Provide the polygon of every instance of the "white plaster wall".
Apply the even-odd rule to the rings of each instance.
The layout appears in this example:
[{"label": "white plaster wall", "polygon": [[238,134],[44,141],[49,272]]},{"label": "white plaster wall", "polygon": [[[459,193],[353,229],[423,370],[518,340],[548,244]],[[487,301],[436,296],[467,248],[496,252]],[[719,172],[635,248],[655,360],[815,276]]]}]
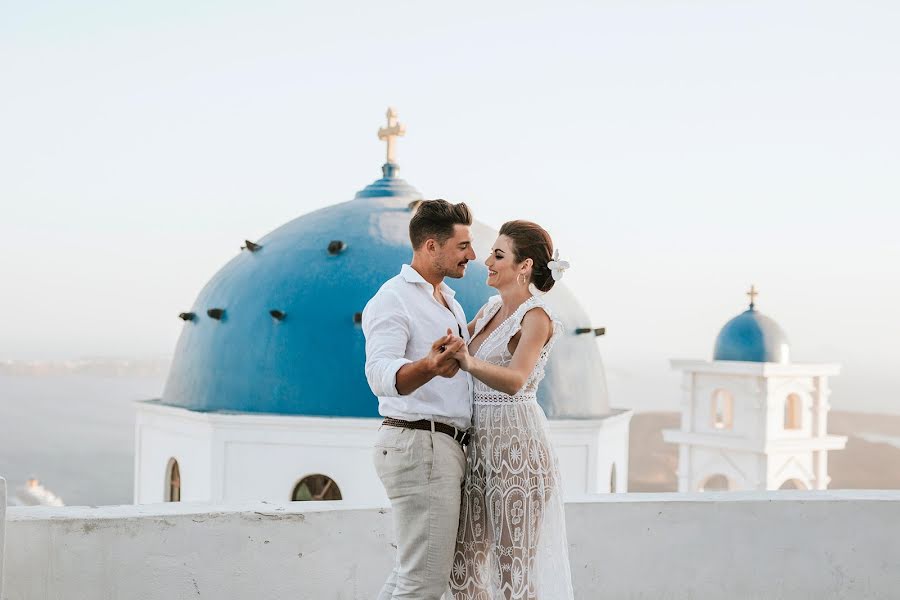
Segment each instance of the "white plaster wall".
[{"label": "white plaster wall", "polygon": [[[766,433],[766,439],[806,439],[812,437],[812,394],[814,390],[813,377],[774,377],[769,379],[767,383],[767,415],[768,425]],[[793,393],[797,394],[801,399],[802,404],[801,417],[801,427],[797,429],[784,429],[785,406],[788,396]]]},{"label": "white plaster wall", "polygon": [[[139,403],[136,430],[136,476],[135,497],[138,504],[163,501],[166,467],[170,458],[177,457],[181,468],[182,500],[208,502],[289,501],[294,487],[302,477],[312,474],[325,474],[338,483],[344,501],[387,507],[389,502],[372,464],[371,452],[381,419],[320,418],[295,416],[201,413],[150,403]],[[551,436],[559,458],[565,497],[608,492],[611,464],[616,463],[618,490],[627,490],[629,424],[633,411],[616,410],[604,419],[550,421]]]},{"label": "white plaster wall", "polygon": [[[722,374],[696,374],[693,393],[694,411],[694,431],[750,439],[763,438],[764,414],[763,408],[764,386],[761,378],[744,375]],[[713,427],[712,408],[712,400],[714,392],[719,389],[727,390],[734,397],[733,410],[733,427],[729,430],[720,430]]]},{"label": "white plaster wall", "polygon": [[[847,438],[827,435],[827,376],[839,373],[839,366],[829,364],[800,364],[746,363],[723,361],[671,361],[674,368],[683,370],[682,430],[665,430],[662,435],[667,442],[679,444],[679,491],[696,491],[711,475],[722,474],[729,478],[733,489],[746,490],[777,489],[786,479],[797,479],[808,489],[825,489],[828,483],[826,450],[838,450],[844,447]],[[715,430],[712,417],[712,396],[717,389],[727,390],[734,397],[732,429]],[[789,394],[796,394],[801,399],[801,428],[788,430],[784,428],[785,403]],[[817,409],[817,397],[822,407]]]},{"label": "white plaster wall", "polygon": [[229,439],[225,444],[224,456],[225,472],[223,496],[225,502],[251,501],[265,499],[276,502],[289,502],[294,488],[304,476],[315,474],[325,474],[336,482],[344,499],[350,502],[368,502],[387,506],[388,499],[372,465],[372,444],[361,447],[329,447],[312,443],[244,442]]},{"label": "white plaster wall", "polygon": [[[281,598],[344,600],[372,598],[389,571],[394,555],[390,510],[356,508],[334,503],[261,504],[212,506],[181,504],[88,508],[13,507],[8,511],[6,600],[54,600],[210,598],[224,599]],[[704,494],[610,495],[567,504],[567,525],[576,598],[580,600],[641,598],[666,600],[720,598],[761,599],[895,598],[900,585],[900,538],[889,524],[900,522],[900,492],[829,491]]]},{"label": "white plaster wall", "polygon": [[748,452],[724,451],[717,448],[698,446],[690,446],[688,450],[690,457],[690,489],[685,491],[699,491],[700,486],[711,476],[717,474],[725,475],[731,483],[731,490],[760,490],[764,488],[766,482],[765,471],[765,455]]},{"label": "white plaster wall", "polygon": [[[679,430],[665,430],[663,434],[666,441],[679,444],[679,462],[678,466],[679,492],[697,491],[710,475],[719,474],[727,476],[736,490],[776,490],[786,479],[798,479],[809,489],[826,489],[829,481],[827,473],[827,449],[841,450],[846,442],[846,438],[841,436],[830,436],[826,438],[778,442],[776,448],[760,452],[751,449],[729,446],[725,443],[727,436],[715,436],[695,437],[691,434],[683,435]],[[816,455],[820,456],[822,473],[821,480],[816,477]]]},{"label": "white plaster wall", "polygon": [[325,474],[336,481],[345,500],[376,505],[387,504],[387,498],[372,466],[371,452],[380,419],[343,419],[266,415],[200,413],[151,403],[138,403],[136,477],[140,478],[136,493],[137,503],[162,502],[166,467],[172,453],[192,471],[182,468],[182,501],[221,502],[260,501],[289,502],[295,485],[307,474]]},{"label": "white plaster wall", "polygon": [[5,536],[6,510],[7,500],[7,495],[6,482],[4,478],[0,477],[0,599],[4,598],[3,592],[4,572],[4,558]]},{"label": "white plaster wall", "polygon": [[814,484],[813,457],[813,452],[803,453],[772,453],[767,456],[767,466],[766,481],[767,489],[776,490],[787,480],[796,479],[802,482],[807,489],[816,489]]},{"label": "white plaster wall", "polygon": [[603,493],[610,492],[610,476],[613,464],[615,466],[616,482],[616,493],[624,493],[628,490],[630,422],[634,411],[628,411],[622,411],[616,416],[607,419],[604,429],[598,433],[597,448],[597,484],[595,488],[589,489],[587,493]]},{"label": "white plaster wall", "polygon": [[212,497],[212,430],[209,424],[202,419],[190,418],[191,413],[164,415],[140,409],[140,403],[136,418],[135,435],[135,478],[134,499],[136,503],[152,503],[163,502],[167,487],[166,472],[170,458],[178,460],[181,480],[181,499],[186,502],[199,501],[209,501]]},{"label": "white plaster wall", "polygon": [[627,410],[614,410],[613,414],[604,419],[578,420],[550,420],[551,441],[557,454],[565,499],[582,497],[586,494],[606,493],[610,491],[610,473],[612,464],[616,464],[617,478],[617,491],[622,492],[627,490],[629,423],[634,412]]}]

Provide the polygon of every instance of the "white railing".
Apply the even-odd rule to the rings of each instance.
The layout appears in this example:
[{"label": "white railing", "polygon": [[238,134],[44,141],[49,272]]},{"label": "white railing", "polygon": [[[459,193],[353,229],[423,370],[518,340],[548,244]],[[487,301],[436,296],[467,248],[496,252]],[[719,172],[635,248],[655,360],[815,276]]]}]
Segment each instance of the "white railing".
[{"label": "white railing", "polygon": [[[94,599],[117,598],[148,600],[176,598],[286,598],[328,600],[372,599],[389,571],[394,555],[391,515],[388,509],[352,507],[339,503],[255,504],[221,506],[178,504],[90,508],[10,507],[7,521],[6,600]],[[900,590],[900,491],[827,491],[696,494],[623,494],[589,498],[566,505],[575,596],[580,600],[642,598],[688,599],[801,598],[895,598]]]}]

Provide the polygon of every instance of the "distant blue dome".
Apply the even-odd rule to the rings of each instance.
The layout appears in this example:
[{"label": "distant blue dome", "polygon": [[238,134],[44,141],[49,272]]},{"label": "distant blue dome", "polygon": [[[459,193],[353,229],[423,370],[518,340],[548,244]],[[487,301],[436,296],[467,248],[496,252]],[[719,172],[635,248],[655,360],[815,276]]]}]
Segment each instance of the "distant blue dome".
[{"label": "distant blue dome", "polygon": [[[411,262],[412,252],[407,232],[413,204],[422,197],[413,187],[396,177],[396,165],[385,165],[385,177],[366,188],[353,200],[321,209],[291,221],[262,238],[256,251],[244,250],[215,274],[197,298],[179,339],[161,403],[197,411],[218,411],[344,417],[377,417],[377,402],[364,376],[364,337],[357,319],[369,299],[385,281],[399,273],[402,264]],[[569,291],[559,284],[547,297],[547,302],[568,328],[553,350],[538,398],[549,418],[601,417],[609,412],[604,371],[593,333],[577,335],[574,329],[591,327],[586,314]],[[497,232],[477,222],[471,227],[478,257],[462,280],[447,280],[470,319],[495,290],[486,285],[487,270],[482,262]]]},{"label": "distant blue dome", "polygon": [[720,332],[715,342],[714,360],[729,361],[788,363],[790,351],[787,337],[779,325],[771,318],[760,313],[752,305],[749,309],[726,323]]}]

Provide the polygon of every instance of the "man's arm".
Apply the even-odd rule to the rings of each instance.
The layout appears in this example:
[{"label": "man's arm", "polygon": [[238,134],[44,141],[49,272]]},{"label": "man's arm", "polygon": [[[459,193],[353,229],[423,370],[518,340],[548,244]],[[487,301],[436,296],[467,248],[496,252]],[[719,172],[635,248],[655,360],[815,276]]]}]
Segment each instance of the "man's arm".
[{"label": "man's arm", "polygon": [[459,348],[453,343],[452,352],[441,351],[440,347],[450,341],[448,335],[436,341],[428,355],[414,362],[405,356],[410,334],[409,316],[400,298],[394,293],[381,291],[369,301],[363,312],[362,325],[366,341],[366,354],[365,373],[370,387],[375,395],[381,397],[408,395],[437,376],[452,377],[458,370],[459,364],[451,355]]},{"label": "man's arm", "polygon": [[437,376],[446,377],[452,377],[459,371],[459,364],[453,355],[465,344],[461,340],[451,343],[453,337],[452,332],[434,342],[428,355],[420,360],[403,365],[396,373],[396,389],[400,395],[408,395]]}]

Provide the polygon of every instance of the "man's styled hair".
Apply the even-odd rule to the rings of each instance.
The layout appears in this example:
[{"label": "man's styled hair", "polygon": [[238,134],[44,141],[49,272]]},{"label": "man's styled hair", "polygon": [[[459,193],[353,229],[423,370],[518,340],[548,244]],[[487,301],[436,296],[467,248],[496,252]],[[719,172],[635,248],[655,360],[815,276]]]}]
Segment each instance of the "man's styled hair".
[{"label": "man's styled hair", "polygon": [[472,222],[472,216],[468,206],[464,203],[453,204],[443,199],[425,200],[418,203],[409,225],[409,234],[413,249],[418,249],[429,239],[435,239],[442,245],[453,235],[455,224],[470,226]]}]

